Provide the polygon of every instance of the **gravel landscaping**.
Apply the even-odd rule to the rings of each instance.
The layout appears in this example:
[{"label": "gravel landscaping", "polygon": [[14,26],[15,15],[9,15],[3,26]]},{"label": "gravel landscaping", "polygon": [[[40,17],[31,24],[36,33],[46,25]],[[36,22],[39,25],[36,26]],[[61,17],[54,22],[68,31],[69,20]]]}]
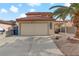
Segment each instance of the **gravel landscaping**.
[{"label": "gravel landscaping", "polygon": [[65,34],[67,35],[63,34],[61,35],[62,37],[58,39],[53,39],[59,49],[67,56],[79,56],[79,41],[71,40],[68,39],[69,36],[73,37],[72,36],[74,35],[70,34]]}]

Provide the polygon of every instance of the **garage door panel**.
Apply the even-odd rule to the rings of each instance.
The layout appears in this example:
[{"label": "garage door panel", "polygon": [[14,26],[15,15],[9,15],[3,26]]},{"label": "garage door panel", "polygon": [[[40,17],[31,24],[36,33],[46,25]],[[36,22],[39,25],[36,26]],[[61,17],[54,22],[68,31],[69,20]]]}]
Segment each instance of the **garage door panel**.
[{"label": "garage door panel", "polygon": [[32,23],[34,24],[30,23],[24,23],[26,24],[21,24],[21,35],[47,35],[48,33],[48,27],[47,29],[48,25],[47,23]]},{"label": "garage door panel", "polygon": [[28,35],[26,34],[30,35],[34,33],[35,32],[31,30],[34,30],[33,25],[33,23],[31,27],[31,24],[22,24],[21,27],[21,35]]},{"label": "garage door panel", "polygon": [[48,31],[47,24],[37,24],[35,30],[35,35],[47,35],[48,33]]}]

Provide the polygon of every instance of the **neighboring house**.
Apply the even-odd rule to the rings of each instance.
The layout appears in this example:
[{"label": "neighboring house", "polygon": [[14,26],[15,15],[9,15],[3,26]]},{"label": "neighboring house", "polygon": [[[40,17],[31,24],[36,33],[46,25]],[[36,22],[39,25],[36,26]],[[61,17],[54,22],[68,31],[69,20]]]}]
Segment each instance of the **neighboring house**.
[{"label": "neighboring house", "polygon": [[54,22],[53,24],[54,20],[53,22],[54,19],[52,19],[52,13],[48,12],[30,12],[26,13],[26,15],[28,17],[20,18],[16,19],[17,25],[18,25],[19,35],[49,35],[54,34]]},{"label": "neighboring house", "polygon": [[54,26],[55,31],[56,29],[60,28],[60,32],[65,32],[65,24],[66,23],[66,33],[75,33],[76,31],[76,27],[74,26],[72,21],[64,21],[66,22],[65,23],[63,21],[55,21]]},{"label": "neighboring house", "polygon": [[3,30],[8,31],[12,29],[15,24],[15,21],[6,21],[0,20],[0,28],[5,29]]}]

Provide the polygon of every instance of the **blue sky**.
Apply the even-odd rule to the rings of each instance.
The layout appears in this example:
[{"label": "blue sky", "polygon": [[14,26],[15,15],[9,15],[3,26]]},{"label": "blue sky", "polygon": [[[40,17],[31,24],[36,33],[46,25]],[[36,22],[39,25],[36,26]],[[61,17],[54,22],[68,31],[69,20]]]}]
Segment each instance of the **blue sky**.
[{"label": "blue sky", "polygon": [[49,10],[49,7],[56,5],[67,5],[63,3],[0,3],[0,19],[3,20],[16,20],[16,18],[19,18],[27,16],[25,14],[25,13],[30,12],[51,12],[55,10]]}]

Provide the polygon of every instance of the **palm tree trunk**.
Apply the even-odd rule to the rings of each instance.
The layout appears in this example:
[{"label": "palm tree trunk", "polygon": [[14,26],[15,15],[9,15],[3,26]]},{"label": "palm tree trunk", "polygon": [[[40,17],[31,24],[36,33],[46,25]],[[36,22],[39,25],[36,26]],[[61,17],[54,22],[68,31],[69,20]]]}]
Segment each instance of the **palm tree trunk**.
[{"label": "palm tree trunk", "polygon": [[76,32],[75,37],[78,38],[79,38],[79,15],[75,15],[74,19],[73,20],[74,26],[76,26],[77,30],[76,28]]},{"label": "palm tree trunk", "polygon": [[76,34],[76,36],[74,37],[79,38],[79,27],[77,27]]}]

